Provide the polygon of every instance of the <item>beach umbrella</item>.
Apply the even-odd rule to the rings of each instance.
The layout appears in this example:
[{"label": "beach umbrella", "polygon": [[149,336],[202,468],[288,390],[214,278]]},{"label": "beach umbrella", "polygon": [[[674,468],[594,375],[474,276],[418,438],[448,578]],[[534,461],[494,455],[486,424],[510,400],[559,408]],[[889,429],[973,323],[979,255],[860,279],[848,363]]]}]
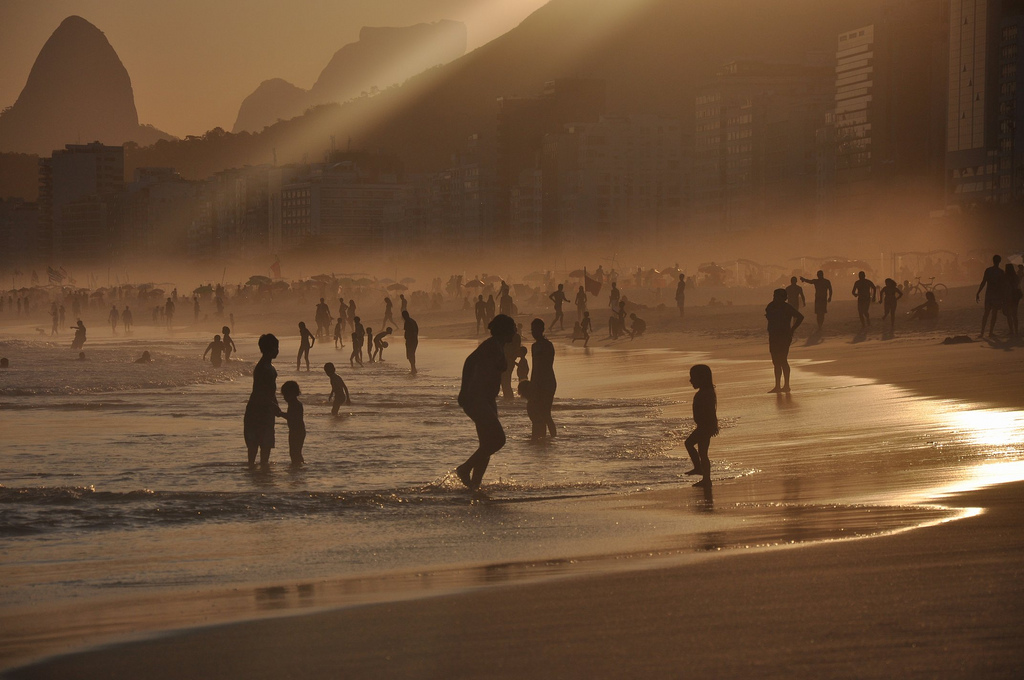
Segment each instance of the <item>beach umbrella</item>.
[{"label": "beach umbrella", "polygon": [[198,294],[213,293],[213,286],[210,284],[205,284],[194,289],[192,294]]},{"label": "beach umbrella", "polygon": [[270,287],[275,290],[286,290],[289,288],[289,284],[285,281],[277,281],[271,283]]},{"label": "beach umbrella", "polygon": [[355,284],[355,280],[353,278],[349,277],[344,277],[339,279],[338,283],[342,284],[343,285],[351,285]]},{"label": "beach umbrella", "polygon": [[377,283],[382,285],[386,285],[395,283],[394,279],[388,278],[381,278],[383,279],[378,279]]},{"label": "beach umbrella", "polygon": [[260,275],[252,275],[248,280],[246,284],[252,286],[268,285],[272,283],[272,279],[266,276]]},{"label": "beach umbrella", "polygon": [[368,286],[373,284],[375,282],[371,279],[363,277],[354,281],[354,284],[358,286]]},{"label": "beach umbrella", "polygon": [[713,263],[708,264],[704,264],[699,267],[698,271],[702,273],[720,273],[725,271],[725,268]]},{"label": "beach umbrella", "polygon": [[406,285],[399,283],[393,283],[387,286],[387,290],[394,291],[404,291],[409,289]]},{"label": "beach umbrella", "polygon": [[486,285],[483,281],[479,280],[471,280],[471,281],[464,283],[464,287],[469,288],[481,288]]},{"label": "beach umbrella", "polygon": [[336,280],[334,277],[326,274],[320,274],[311,277],[311,280],[316,281],[322,283],[330,283]]},{"label": "beach umbrella", "polygon": [[416,282],[417,281],[413,278],[409,277],[404,277],[406,278],[401,279],[400,283],[408,285],[410,285]]}]

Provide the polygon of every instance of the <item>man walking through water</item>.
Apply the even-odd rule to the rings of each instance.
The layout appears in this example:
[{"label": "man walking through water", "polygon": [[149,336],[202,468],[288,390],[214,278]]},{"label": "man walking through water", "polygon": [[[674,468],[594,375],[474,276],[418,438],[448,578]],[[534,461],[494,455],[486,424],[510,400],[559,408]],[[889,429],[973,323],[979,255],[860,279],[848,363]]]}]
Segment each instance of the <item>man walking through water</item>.
[{"label": "man walking through water", "polygon": [[808,283],[814,286],[815,292],[814,305],[818,328],[821,331],[827,309],[827,305],[831,302],[833,291],[830,280],[824,278],[824,274],[822,270],[817,270],[817,278],[813,279],[808,279],[801,276],[800,280],[805,283]]},{"label": "man walking through water", "polygon": [[464,365],[458,403],[475,424],[479,442],[478,448],[463,464],[456,468],[456,473],[461,482],[472,491],[479,489],[491,456],[504,446],[506,437],[498,415],[496,400],[500,389],[501,376],[506,367],[504,347],[516,333],[516,324],[510,316],[498,314],[488,325],[492,337],[484,341],[467,358]]},{"label": "man walking through water", "polygon": [[564,331],[564,321],[562,304],[569,301],[564,292],[564,284],[558,284],[557,290],[549,295],[549,299],[554,303],[555,316],[552,322],[552,329],[554,324],[560,322],[560,329]]},{"label": "man walking through water", "polygon": [[271,361],[279,355],[279,341],[273,334],[264,334],[257,340],[262,356],[253,369],[253,386],[246,408],[243,422],[244,426],[244,438],[247,450],[249,468],[255,465],[257,451],[259,455],[261,468],[266,469],[269,464],[270,453],[275,444],[275,418],[284,416],[276,397],[276,383],[277,373]]},{"label": "man walking through water", "polygon": [[870,320],[869,313],[871,303],[875,301],[877,290],[875,284],[871,280],[867,279],[864,271],[858,272],[858,279],[853,286],[852,293],[857,299],[858,314],[862,328],[870,327]]},{"label": "man walking through water", "polygon": [[1006,276],[1004,271],[1000,267],[1001,257],[997,254],[992,257],[993,265],[985,270],[981,283],[976,294],[976,302],[980,301],[980,296],[983,289],[985,290],[985,297],[983,317],[980,338],[984,338],[986,321],[988,322],[991,313],[991,319],[989,327],[989,336],[993,336],[994,328],[999,311],[1004,305],[1004,300]]},{"label": "man walking through water", "polygon": [[790,392],[790,374],[791,370],[788,361],[788,356],[795,329],[803,322],[804,316],[787,302],[787,295],[786,290],[781,288],[774,291],[772,302],[766,306],[765,313],[768,322],[767,326],[769,337],[769,347],[774,369],[775,385],[768,393]]}]

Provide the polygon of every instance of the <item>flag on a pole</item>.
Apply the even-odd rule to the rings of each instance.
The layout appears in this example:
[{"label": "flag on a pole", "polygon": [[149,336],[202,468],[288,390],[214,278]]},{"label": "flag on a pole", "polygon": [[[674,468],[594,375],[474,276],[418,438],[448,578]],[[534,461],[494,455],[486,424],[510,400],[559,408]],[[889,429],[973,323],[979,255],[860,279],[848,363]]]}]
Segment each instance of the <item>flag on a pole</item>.
[{"label": "flag on a pole", "polygon": [[602,282],[589,276],[584,267],[585,291],[588,293],[595,295],[599,295],[602,287]]}]

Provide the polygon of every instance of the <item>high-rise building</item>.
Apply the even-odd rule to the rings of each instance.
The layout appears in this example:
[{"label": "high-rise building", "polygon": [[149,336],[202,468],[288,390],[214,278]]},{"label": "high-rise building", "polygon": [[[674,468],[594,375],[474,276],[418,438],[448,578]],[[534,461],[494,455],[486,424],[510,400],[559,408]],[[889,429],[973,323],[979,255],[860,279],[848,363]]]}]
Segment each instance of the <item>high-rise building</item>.
[{"label": "high-rise building", "polygon": [[814,204],[816,174],[815,131],[831,105],[832,84],[830,69],[812,56],[807,63],[770,63],[755,61],[737,61],[726,64],[715,76],[700,84],[696,92],[692,192],[692,228],[696,234],[766,227],[784,213],[788,220],[796,207],[811,214]]},{"label": "high-rise building", "polygon": [[988,204],[1009,203],[1024,197],[1024,172],[1021,139],[1024,129],[1018,130],[1018,119],[1024,111],[1019,105],[1018,80],[1024,73],[1021,69],[1024,3],[1008,0],[950,0],[948,108],[946,168],[947,174],[947,199],[950,204],[969,209]]},{"label": "high-rise building", "polygon": [[834,84],[835,96],[833,130],[824,137],[834,139],[834,215],[839,221],[864,222],[895,205],[888,197],[921,212],[942,206],[944,160],[946,137],[948,0],[905,0],[883,6],[874,23],[845,31],[838,35]]},{"label": "high-rise building", "polygon": [[[547,238],[573,249],[584,247],[589,243],[653,245],[679,233],[682,227],[684,196],[683,134],[680,121],[651,115],[603,116],[597,121],[567,124],[561,133],[546,135],[542,179],[544,232]],[[523,193],[528,196],[529,181],[523,181]]]},{"label": "high-rise building", "polygon": [[542,95],[531,97],[503,97],[498,99],[498,108],[494,218],[496,225],[496,238],[507,240],[510,234],[511,195],[523,172],[540,168],[544,135],[560,131],[565,124],[573,122],[595,122],[605,109],[606,87],[604,80],[584,79],[560,79],[546,83]]},{"label": "high-rise building", "polygon": [[116,197],[124,185],[124,148],[119,146],[106,146],[98,142],[82,145],[66,145],[65,149],[53,151],[50,158],[40,159],[40,217],[37,252],[41,258],[59,262],[89,261],[102,262],[107,260],[120,249],[120,240],[117,232],[114,208]]}]

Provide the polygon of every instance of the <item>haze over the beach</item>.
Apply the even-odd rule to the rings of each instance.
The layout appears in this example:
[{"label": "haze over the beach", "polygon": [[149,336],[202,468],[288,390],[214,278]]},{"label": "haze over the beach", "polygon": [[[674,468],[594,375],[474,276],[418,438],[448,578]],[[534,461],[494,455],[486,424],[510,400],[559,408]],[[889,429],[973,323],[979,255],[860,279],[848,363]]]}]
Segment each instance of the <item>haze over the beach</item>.
[{"label": "haze over the beach", "polygon": [[403,26],[449,19],[467,24],[468,50],[475,49],[514,27],[533,11],[545,4],[545,0],[347,0],[340,2],[305,0],[283,3],[272,0],[252,0],[243,4],[187,0],[165,3],[125,0],[0,0],[0,109],[14,104],[41,46],[67,15],[84,16],[106,33],[130,73],[140,119],[176,136],[202,133],[216,127],[231,129],[241,101],[267,78],[281,78],[302,87],[310,87],[330,58],[342,45],[356,41],[362,26]]}]

